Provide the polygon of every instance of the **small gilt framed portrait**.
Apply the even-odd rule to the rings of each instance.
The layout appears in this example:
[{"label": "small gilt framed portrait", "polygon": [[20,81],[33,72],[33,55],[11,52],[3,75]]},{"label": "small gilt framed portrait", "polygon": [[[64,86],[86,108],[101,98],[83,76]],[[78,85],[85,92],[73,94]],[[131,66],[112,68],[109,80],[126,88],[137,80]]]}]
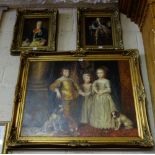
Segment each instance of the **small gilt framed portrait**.
[{"label": "small gilt framed portrait", "polygon": [[78,148],[85,149],[120,148],[148,148],[153,146],[152,137],[149,128],[145,104],[145,94],[143,85],[141,80],[138,59],[138,54],[136,50],[123,51],[121,50],[110,54],[105,52],[92,51],[83,57],[73,54],[70,52],[60,52],[59,55],[48,53],[26,53],[21,55],[21,67],[16,92],[13,118],[7,130],[5,150],[6,152],[16,149],[23,149],[25,148],[34,149],[39,147],[45,149],[74,149]]},{"label": "small gilt framed portrait", "polygon": [[55,42],[56,32],[57,12],[56,10],[50,10],[38,11],[26,10],[24,11],[18,11],[18,14],[16,23],[15,27],[14,36],[13,42],[11,50],[11,54],[18,54],[22,51],[36,50],[43,51],[41,50],[48,51],[55,51],[56,44]]},{"label": "small gilt framed portrait", "polygon": [[78,15],[79,13],[78,19],[79,25],[78,46],[87,49],[123,49],[123,44],[121,31],[121,27],[119,17],[119,12],[117,11],[103,11],[89,10],[85,9],[87,10],[79,10]]}]

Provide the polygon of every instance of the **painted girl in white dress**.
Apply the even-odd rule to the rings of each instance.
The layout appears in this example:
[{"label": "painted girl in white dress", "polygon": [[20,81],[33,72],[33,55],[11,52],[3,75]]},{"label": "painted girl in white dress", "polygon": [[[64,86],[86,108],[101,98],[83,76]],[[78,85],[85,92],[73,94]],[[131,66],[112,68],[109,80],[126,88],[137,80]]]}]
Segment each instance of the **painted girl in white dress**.
[{"label": "painted girl in white dress", "polygon": [[90,123],[89,122],[91,110],[92,102],[92,88],[91,77],[89,73],[85,73],[84,75],[83,73],[83,80],[84,82],[81,87],[80,94],[81,95],[84,97],[84,100],[82,104],[82,108],[81,119],[81,123],[86,124]]},{"label": "painted girl in white dress", "polygon": [[103,129],[113,129],[115,128],[115,124],[114,120],[111,115],[111,114],[113,111],[117,111],[115,105],[111,96],[111,91],[110,82],[109,80],[105,78],[106,74],[106,68],[102,67],[104,68],[98,68],[96,74],[97,72],[97,75],[98,79],[94,81],[93,85],[92,86],[92,90],[94,94],[93,99],[92,109],[90,117],[90,125],[93,127]]}]

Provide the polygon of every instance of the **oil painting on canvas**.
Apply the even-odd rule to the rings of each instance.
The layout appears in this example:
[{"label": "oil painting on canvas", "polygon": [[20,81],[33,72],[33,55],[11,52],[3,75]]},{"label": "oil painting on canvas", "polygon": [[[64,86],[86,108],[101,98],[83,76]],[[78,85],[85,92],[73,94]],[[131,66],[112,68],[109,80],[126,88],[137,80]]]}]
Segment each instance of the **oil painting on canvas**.
[{"label": "oil painting on canvas", "polygon": [[100,46],[111,45],[111,46],[113,45],[112,28],[111,18],[109,17],[86,17],[85,20],[85,30],[86,34],[85,32],[86,40],[86,45],[91,45],[89,46],[93,45]]},{"label": "oil painting on canvas", "polygon": [[18,54],[18,56],[21,52],[28,51],[26,52],[33,50],[42,51],[46,51],[50,52],[55,50],[56,44],[55,40],[56,36],[57,15],[57,10],[51,9],[52,10],[45,9],[47,10],[19,10],[21,9],[17,10],[17,18],[14,31],[14,35],[11,50],[11,54],[15,55]]},{"label": "oil painting on canvas", "polygon": [[123,44],[122,37],[120,20],[119,16],[119,12],[116,10],[110,11],[110,10],[106,12],[102,10],[86,9],[79,9],[78,12],[78,21],[79,25],[78,30],[78,40],[77,42],[78,46],[76,47],[81,47],[85,49],[93,50],[98,49],[115,49],[115,48],[119,49],[123,49]]},{"label": "oil painting on canvas", "polygon": [[136,117],[134,103],[130,70],[128,61],[123,60],[119,61],[101,61],[65,61],[31,62],[28,75],[27,87],[23,118],[21,136],[35,136],[72,137],[124,137],[137,136],[138,134]]},{"label": "oil painting on canvas", "polygon": [[23,32],[22,45],[20,46],[25,47],[29,46],[32,47],[47,46],[48,42],[48,33],[49,19],[47,18],[39,19],[35,18],[37,19],[25,19],[24,24]]},{"label": "oil painting on canvas", "polygon": [[15,101],[12,122],[8,123],[4,149],[7,151],[18,148],[22,149],[26,148],[31,149],[35,149],[39,147],[44,149],[60,149],[83,148],[87,149],[91,148],[117,148],[124,147],[128,148],[147,147],[152,147],[153,143],[147,119],[147,115],[145,105],[145,93],[140,74],[138,59],[138,52],[135,50],[128,50],[120,51],[116,52],[101,53],[100,51],[88,52],[84,54],[76,51],[74,52],[59,52],[59,54],[53,54],[36,52],[22,53],[21,58],[21,63],[19,76],[15,94]]}]

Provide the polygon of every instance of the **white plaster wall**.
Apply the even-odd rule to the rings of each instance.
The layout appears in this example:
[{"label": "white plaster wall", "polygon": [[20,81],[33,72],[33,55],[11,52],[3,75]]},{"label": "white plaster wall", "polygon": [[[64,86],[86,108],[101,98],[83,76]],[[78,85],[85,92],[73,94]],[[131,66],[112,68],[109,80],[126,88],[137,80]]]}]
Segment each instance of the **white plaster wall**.
[{"label": "white plaster wall", "polygon": [[10,49],[13,35],[13,31],[16,18],[16,12],[15,10],[11,10],[3,14],[3,17],[1,21],[0,34],[0,121],[10,121],[11,119],[12,109],[14,97],[15,88],[18,75],[19,63],[19,57],[12,57],[10,54]]},{"label": "white plaster wall", "polygon": [[150,124],[154,138],[155,140],[155,129],[154,131],[155,126],[152,108],[152,104],[150,90],[149,86],[147,70],[146,65],[146,63],[144,49],[143,41],[141,32],[139,30],[138,26],[128,18],[125,15],[121,14],[121,19],[123,35],[124,47],[126,49],[138,49],[139,51],[140,57],[140,61],[142,74],[142,78],[144,85],[147,97],[147,101],[146,105],[148,110],[148,115],[150,116],[148,118],[150,122]]},{"label": "white plaster wall", "polygon": [[[15,23],[16,17],[16,11],[14,10],[10,10],[6,12],[5,12],[2,19],[2,23],[0,29],[0,121],[10,121],[11,119],[11,115],[14,95],[15,87],[17,81],[19,66],[19,57],[17,56],[10,56],[10,50],[13,33],[13,28]],[[130,21],[125,15],[121,14],[121,20],[122,24],[123,36],[124,45],[125,49],[129,49],[134,48],[139,49],[140,53],[141,64],[142,72],[143,79],[147,95],[147,104],[150,124],[152,131],[152,133],[155,140],[155,131],[153,130],[155,126],[154,123],[153,117],[151,100],[149,87],[147,73],[145,58],[144,53],[143,43],[141,34],[137,25]],[[56,48],[60,51],[63,50],[75,50],[76,48],[76,32],[77,28],[76,17],[76,9],[60,9],[59,19],[58,36],[58,48]],[[147,152],[148,154],[148,151],[140,151],[137,153],[143,153]],[[124,151],[119,151],[116,153],[120,153],[123,152],[124,154]],[[15,152],[18,153],[24,153],[22,152]],[[69,151],[65,151],[66,154]],[[90,153],[94,153],[93,151]],[[27,152],[25,153],[29,153],[31,152]],[[153,149],[151,152],[154,151]]]},{"label": "white plaster wall", "polygon": [[[146,65],[145,55],[144,51],[144,47],[143,42],[142,35],[137,25],[128,18],[123,14],[121,14],[121,21],[123,36],[124,48],[127,49],[137,49],[139,50],[140,58],[140,62],[142,75],[142,79],[144,84],[146,94],[147,102],[146,104],[148,113],[148,118],[150,125],[151,130],[154,141],[155,139],[155,122],[152,109],[152,104],[150,90],[149,86],[147,70]],[[149,152],[155,152],[155,146],[152,151]],[[142,152],[144,153],[143,150]]]},{"label": "white plaster wall", "polygon": [[59,9],[59,13],[58,28],[58,40],[57,38],[58,42],[57,49],[59,51],[61,51],[76,50],[76,45],[77,35],[76,31],[77,33],[77,10],[75,9]]}]

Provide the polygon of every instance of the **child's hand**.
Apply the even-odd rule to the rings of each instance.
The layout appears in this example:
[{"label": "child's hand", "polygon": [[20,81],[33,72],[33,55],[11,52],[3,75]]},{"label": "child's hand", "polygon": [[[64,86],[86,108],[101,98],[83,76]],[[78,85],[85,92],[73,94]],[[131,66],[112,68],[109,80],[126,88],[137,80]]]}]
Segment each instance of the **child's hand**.
[{"label": "child's hand", "polygon": [[56,93],[57,97],[57,98],[61,99],[61,95],[60,92],[58,92]]},{"label": "child's hand", "polygon": [[86,96],[85,93],[81,93],[82,96]]},{"label": "child's hand", "polygon": [[89,92],[84,94],[86,95],[84,96],[88,96],[92,93]]},{"label": "child's hand", "polygon": [[61,99],[61,95],[60,91],[56,88],[55,90],[57,98]]},{"label": "child's hand", "polygon": [[97,93],[98,95],[102,95],[103,93],[103,91],[98,91]]},{"label": "child's hand", "polygon": [[102,95],[103,93],[102,92],[98,92],[98,95]]},{"label": "child's hand", "polygon": [[84,92],[80,90],[79,93],[81,96],[85,96],[85,93]]}]

